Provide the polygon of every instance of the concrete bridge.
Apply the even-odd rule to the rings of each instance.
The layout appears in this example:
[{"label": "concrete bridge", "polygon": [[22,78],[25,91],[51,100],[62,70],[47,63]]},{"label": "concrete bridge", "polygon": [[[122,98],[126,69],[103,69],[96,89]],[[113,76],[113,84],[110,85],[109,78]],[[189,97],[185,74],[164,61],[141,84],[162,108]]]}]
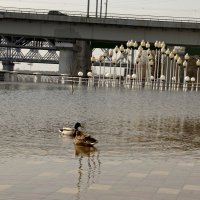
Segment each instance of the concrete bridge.
[{"label": "concrete bridge", "polygon": [[[24,12],[9,10],[0,10],[0,30],[1,40],[0,47],[10,49],[12,48],[19,49],[27,48],[32,49],[41,49],[56,50],[60,51],[59,68],[61,73],[74,74],[81,69],[85,74],[89,66],[92,48],[103,47],[108,48],[113,47],[117,44],[124,44],[131,39],[138,41],[144,40],[150,42],[152,47],[154,42],[157,40],[164,41],[167,45],[172,46],[176,45],[190,47],[200,47],[200,19],[182,19],[166,17],[138,16],[107,16],[107,18],[97,18],[92,16],[88,17],[85,15],[75,15],[58,12],[57,13],[45,12]],[[5,69],[9,62],[5,62]]]}]

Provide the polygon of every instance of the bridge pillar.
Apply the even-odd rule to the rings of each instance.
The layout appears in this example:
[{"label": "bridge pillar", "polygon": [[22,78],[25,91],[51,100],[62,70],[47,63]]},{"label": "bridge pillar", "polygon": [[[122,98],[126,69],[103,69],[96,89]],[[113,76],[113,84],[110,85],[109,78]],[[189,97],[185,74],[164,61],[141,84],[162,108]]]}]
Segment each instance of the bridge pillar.
[{"label": "bridge pillar", "polygon": [[91,63],[92,49],[89,42],[87,41],[77,41],[76,43],[81,49],[82,50],[77,53],[77,65],[78,71],[79,71],[83,72],[83,76],[87,76],[88,69],[89,70],[91,70]]},{"label": "bridge pillar", "polygon": [[14,63],[13,62],[8,60],[9,61],[4,61],[2,62],[3,68],[3,70],[12,71],[13,71],[14,67]]},{"label": "bridge pillar", "polygon": [[59,72],[62,74],[66,74],[72,76],[77,76],[79,71],[82,71],[85,77],[90,66],[90,60],[92,52],[89,42],[83,41],[76,41],[76,44],[68,43],[57,43],[56,46],[61,48],[60,49],[59,69]]}]

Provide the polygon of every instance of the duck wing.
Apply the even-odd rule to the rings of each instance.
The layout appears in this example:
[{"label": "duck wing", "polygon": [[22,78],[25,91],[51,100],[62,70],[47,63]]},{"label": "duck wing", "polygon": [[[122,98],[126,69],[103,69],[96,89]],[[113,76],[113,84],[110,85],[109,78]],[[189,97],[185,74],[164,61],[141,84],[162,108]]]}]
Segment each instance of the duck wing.
[{"label": "duck wing", "polygon": [[78,145],[88,146],[92,146],[97,143],[97,140],[93,138],[88,134],[80,131],[77,131],[76,134],[76,136],[74,140],[74,143]]}]

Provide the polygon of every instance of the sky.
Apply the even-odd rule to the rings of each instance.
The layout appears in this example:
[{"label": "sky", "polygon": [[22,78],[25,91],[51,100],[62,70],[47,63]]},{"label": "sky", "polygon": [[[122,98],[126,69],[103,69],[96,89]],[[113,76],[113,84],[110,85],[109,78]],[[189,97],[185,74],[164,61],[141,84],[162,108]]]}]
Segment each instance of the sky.
[{"label": "sky", "polygon": [[[200,0],[189,0],[191,1],[185,0],[108,0],[108,14],[120,16],[120,14],[133,15],[145,15],[160,16],[164,16],[186,18],[200,18]],[[83,12],[87,12],[87,6],[88,0],[29,0],[0,0],[0,7],[26,8],[36,9],[51,10],[60,10],[66,12],[78,11]],[[20,68],[20,66],[23,66],[23,69],[28,69],[37,70],[37,64],[30,65],[24,65],[26,64],[21,65],[17,64],[15,68]],[[90,12],[95,13],[96,9],[96,0],[90,0]],[[105,13],[105,4],[106,0],[102,0],[102,12]],[[52,65],[51,70],[57,70],[59,66]],[[98,0],[99,4],[101,0]]]}]

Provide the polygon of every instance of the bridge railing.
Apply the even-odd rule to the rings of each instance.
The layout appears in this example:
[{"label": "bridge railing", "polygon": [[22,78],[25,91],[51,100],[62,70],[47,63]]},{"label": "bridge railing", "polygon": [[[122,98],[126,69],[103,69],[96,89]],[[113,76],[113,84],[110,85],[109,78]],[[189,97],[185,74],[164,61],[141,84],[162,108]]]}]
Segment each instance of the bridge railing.
[{"label": "bridge railing", "polygon": [[[200,18],[188,17],[180,17],[164,16],[146,15],[138,15],[128,14],[112,13],[108,13],[106,17],[106,18],[103,16],[102,18],[98,17],[96,17],[96,13],[94,12],[90,12],[90,18],[107,19],[130,20],[136,20],[155,21],[160,21],[179,22],[199,23],[200,23]],[[41,9],[26,8],[8,7],[0,7],[0,12],[6,12],[21,13],[25,13],[42,15],[47,15],[50,11],[51,10]],[[53,14],[54,15],[72,16],[83,17],[87,17],[87,13],[86,12],[78,11],[57,10],[56,10],[60,14]],[[53,15],[51,14],[49,14],[49,15]]]}]

